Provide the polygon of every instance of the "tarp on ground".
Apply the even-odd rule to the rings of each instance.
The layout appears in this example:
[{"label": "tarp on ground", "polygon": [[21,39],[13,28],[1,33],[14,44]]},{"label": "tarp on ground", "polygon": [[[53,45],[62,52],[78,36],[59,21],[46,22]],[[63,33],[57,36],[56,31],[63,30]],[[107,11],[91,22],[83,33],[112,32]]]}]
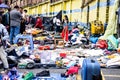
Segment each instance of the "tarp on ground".
[{"label": "tarp on ground", "polygon": [[119,2],[119,0],[115,0],[114,5],[112,9],[112,11],[110,15],[110,16],[107,28],[104,35],[99,38],[100,39],[106,40],[109,35],[112,35],[116,33],[117,31],[117,17],[116,12],[118,8]]}]

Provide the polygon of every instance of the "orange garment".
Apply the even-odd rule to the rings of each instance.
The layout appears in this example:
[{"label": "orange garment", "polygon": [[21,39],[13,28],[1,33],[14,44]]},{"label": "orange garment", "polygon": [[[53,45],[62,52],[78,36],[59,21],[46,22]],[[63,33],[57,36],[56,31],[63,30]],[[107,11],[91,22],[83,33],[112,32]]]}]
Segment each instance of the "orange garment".
[{"label": "orange garment", "polygon": [[62,31],[61,37],[64,39],[66,40],[64,41],[68,41],[68,37],[69,31],[68,30],[68,26],[65,26]]}]

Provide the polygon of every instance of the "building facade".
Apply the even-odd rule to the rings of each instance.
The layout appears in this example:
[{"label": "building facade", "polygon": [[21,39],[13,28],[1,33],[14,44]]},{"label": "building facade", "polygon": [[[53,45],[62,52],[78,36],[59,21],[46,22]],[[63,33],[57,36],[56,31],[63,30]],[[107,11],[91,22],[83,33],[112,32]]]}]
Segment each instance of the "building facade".
[{"label": "building facade", "polygon": [[108,22],[112,8],[113,8],[115,1],[116,0],[9,0],[9,3],[11,6],[12,7],[16,5],[18,5],[28,10],[28,14],[31,15],[37,15],[42,14],[44,16],[53,16],[57,14],[61,9],[64,17],[64,15],[68,15],[69,19],[71,23],[71,24],[75,22],[79,22],[77,23],[81,25],[79,26],[87,26],[87,23],[95,20],[100,20],[104,24],[108,23]]}]

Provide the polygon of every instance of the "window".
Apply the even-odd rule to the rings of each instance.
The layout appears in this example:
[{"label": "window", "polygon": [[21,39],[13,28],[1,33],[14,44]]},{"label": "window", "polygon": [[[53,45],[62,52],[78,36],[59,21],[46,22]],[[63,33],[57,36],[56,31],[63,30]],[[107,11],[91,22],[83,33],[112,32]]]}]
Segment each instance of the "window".
[{"label": "window", "polygon": [[81,8],[85,7],[86,6],[93,1],[96,1],[94,0],[82,0],[82,4]]},{"label": "window", "polygon": [[50,0],[51,3],[57,2],[58,1],[62,1],[60,0]]},{"label": "window", "polygon": [[41,3],[49,0],[37,0],[37,3]]},{"label": "window", "polygon": [[32,4],[32,0],[27,0],[27,4],[30,5]]}]

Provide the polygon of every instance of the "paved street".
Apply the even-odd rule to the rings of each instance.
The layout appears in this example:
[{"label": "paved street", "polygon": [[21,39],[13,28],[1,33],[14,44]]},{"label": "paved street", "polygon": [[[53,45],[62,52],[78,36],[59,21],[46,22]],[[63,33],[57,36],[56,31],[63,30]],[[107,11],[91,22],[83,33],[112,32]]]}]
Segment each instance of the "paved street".
[{"label": "paved street", "polygon": [[[106,80],[120,80],[120,69],[119,68],[117,69],[113,69],[103,68],[101,69],[103,74],[103,75],[105,79]],[[19,69],[19,72],[29,71],[33,71],[34,73],[35,74],[45,69],[30,69],[32,70],[28,69]],[[58,73],[65,72],[65,69],[47,69],[51,71],[49,72],[52,72],[55,73],[53,72]]]},{"label": "paved street", "polygon": [[120,69],[102,69],[103,75],[104,73],[105,80],[120,80]]},{"label": "paved street", "polygon": [[[101,69],[103,74],[103,75],[105,79],[106,80],[120,80],[120,68],[114,69],[103,68]],[[18,70],[21,74],[21,72],[29,71],[30,72],[31,71],[35,74],[42,71],[43,70],[45,69],[20,69]],[[51,71],[49,72],[57,73],[61,73],[65,72],[65,69],[48,69],[46,69]]]}]

